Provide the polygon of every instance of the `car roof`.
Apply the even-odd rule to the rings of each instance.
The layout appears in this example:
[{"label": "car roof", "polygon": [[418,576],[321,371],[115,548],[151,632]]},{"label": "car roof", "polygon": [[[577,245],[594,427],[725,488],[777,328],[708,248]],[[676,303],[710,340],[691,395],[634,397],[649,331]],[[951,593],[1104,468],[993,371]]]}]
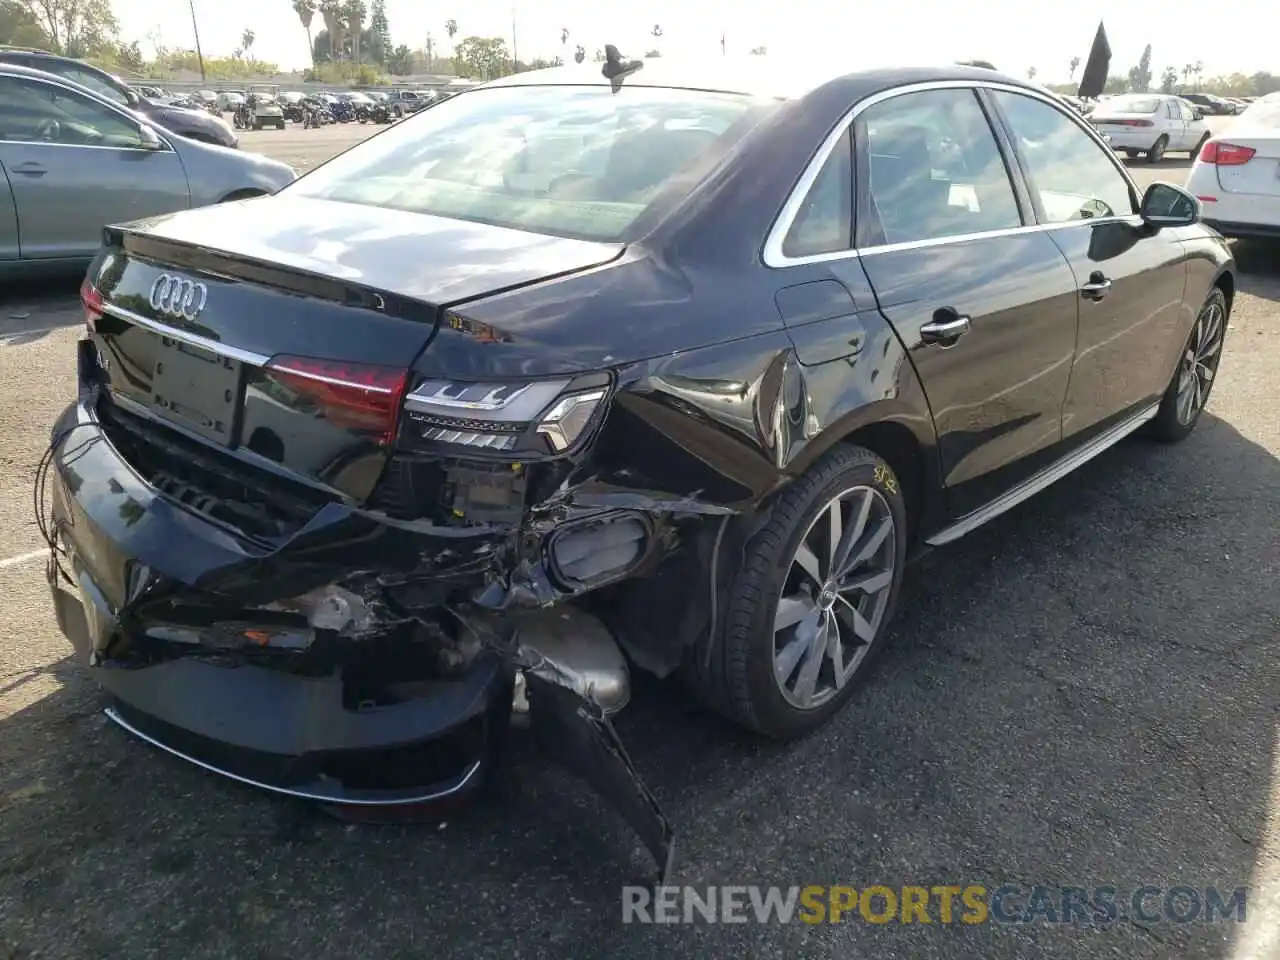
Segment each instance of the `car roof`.
[{"label": "car roof", "polygon": [[[1041,92],[1043,87],[986,68],[954,64],[886,62],[877,64],[860,57],[833,64],[825,58],[814,58],[816,62],[776,61],[766,55],[741,57],[655,58],[643,60],[643,68],[623,79],[623,86],[679,88],[743,94],[779,99],[797,99],[823,87],[885,88],[923,80],[997,81]],[[609,85],[599,62],[547,68],[510,75],[473,88],[546,85]]]}]

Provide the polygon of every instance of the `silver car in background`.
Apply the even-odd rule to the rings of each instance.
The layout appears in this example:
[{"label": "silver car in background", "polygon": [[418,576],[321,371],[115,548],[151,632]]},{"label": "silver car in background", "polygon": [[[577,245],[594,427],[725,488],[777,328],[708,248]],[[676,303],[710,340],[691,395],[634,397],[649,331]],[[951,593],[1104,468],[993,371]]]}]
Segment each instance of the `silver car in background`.
[{"label": "silver car in background", "polygon": [[138,114],[68,80],[23,67],[0,65],[0,277],[28,276],[65,268],[82,269],[98,250],[103,226],[193,207],[275,193],[297,177],[291,167],[261,155],[194,141],[159,129]]}]

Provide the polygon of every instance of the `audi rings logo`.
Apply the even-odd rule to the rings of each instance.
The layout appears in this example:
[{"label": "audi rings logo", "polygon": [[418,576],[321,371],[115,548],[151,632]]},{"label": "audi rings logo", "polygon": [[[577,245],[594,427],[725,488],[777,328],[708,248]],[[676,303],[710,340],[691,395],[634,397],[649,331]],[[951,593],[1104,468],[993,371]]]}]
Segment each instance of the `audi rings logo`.
[{"label": "audi rings logo", "polygon": [[149,303],[152,309],[159,313],[172,318],[194,321],[204,309],[207,301],[207,289],[203,283],[165,273],[157,278],[150,290]]}]

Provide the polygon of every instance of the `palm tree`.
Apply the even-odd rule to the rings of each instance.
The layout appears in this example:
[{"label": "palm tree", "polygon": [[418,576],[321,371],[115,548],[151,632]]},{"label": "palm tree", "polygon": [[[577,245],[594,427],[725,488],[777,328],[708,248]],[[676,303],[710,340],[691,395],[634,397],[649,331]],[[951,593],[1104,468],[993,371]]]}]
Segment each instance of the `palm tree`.
[{"label": "palm tree", "polygon": [[458,31],[458,25],[456,20],[451,18],[446,20],[445,25],[445,29],[451,43]]},{"label": "palm tree", "polygon": [[581,45],[577,45],[574,54],[574,59],[577,64],[583,63],[586,57],[586,49]]},{"label": "palm tree", "polygon": [[570,32],[568,28],[562,27],[560,35],[561,39],[562,47],[567,45],[568,40],[570,36]]},{"label": "palm tree", "polygon": [[314,47],[311,30],[312,21],[317,8],[316,0],[293,0],[293,8],[303,26],[307,36],[309,53],[314,63]]},{"label": "palm tree", "polygon": [[1078,56],[1073,56],[1070,61],[1070,72],[1069,77],[1072,81],[1074,78],[1074,74],[1079,66],[1081,58]]},{"label": "palm tree", "polygon": [[1034,80],[1037,73],[1037,69],[1033,66],[1028,68],[1027,74],[1028,80]]},{"label": "palm tree", "polygon": [[1204,68],[1202,61],[1197,60],[1193,66],[1192,72],[1197,78],[1197,86],[1202,86],[1202,77]]},{"label": "palm tree", "polygon": [[364,21],[367,17],[367,8],[364,0],[347,0],[343,5],[342,12],[348,30],[352,39],[352,58],[356,64],[360,64],[360,41]]},{"label": "palm tree", "polygon": [[247,27],[242,33],[241,42],[241,49],[247,57],[256,37],[254,31]]},{"label": "palm tree", "polygon": [[342,48],[341,40],[343,35],[344,25],[341,0],[319,0],[319,10],[325,23],[325,27],[328,35],[329,54],[331,60],[336,60]]}]

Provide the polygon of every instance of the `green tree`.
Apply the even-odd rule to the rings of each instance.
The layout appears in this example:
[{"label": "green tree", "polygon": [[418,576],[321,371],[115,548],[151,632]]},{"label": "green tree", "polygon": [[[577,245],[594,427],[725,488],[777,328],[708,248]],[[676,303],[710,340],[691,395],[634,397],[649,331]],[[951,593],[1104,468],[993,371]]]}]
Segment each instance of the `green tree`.
[{"label": "green tree", "polygon": [[361,36],[364,22],[367,18],[368,10],[364,0],[346,0],[342,7],[342,14],[348,34],[351,39],[351,55],[357,66],[361,61]]},{"label": "green tree", "polygon": [[45,48],[51,45],[50,38],[30,9],[18,0],[0,0],[0,44]]},{"label": "green tree", "polygon": [[394,75],[404,76],[413,72],[413,53],[407,45],[402,44],[394,48],[387,60],[387,70]]},{"label": "green tree", "polygon": [[1152,78],[1151,65],[1152,49],[1151,45],[1147,43],[1140,58],[1139,63],[1128,71],[1129,88],[1135,92],[1147,92],[1150,88]]},{"label": "green tree", "polygon": [[581,45],[577,45],[574,54],[574,59],[575,63],[579,64],[583,63],[586,57],[586,49]]},{"label": "green tree", "polygon": [[386,13],[385,0],[373,0],[370,10],[370,24],[369,28],[371,43],[371,58],[378,63],[388,64],[394,49],[391,42],[389,23]]},{"label": "green tree", "polygon": [[1029,80],[1034,80],[1037,74],[1037,68],[1033,66],[1028,68],[1027,72],[1027,76]]},{"label": "green tree", "polygon": [[139,42],[135,40],[127,43],[118,43],[114,58],[119,66],[134,74],[143,74],[147,69],[148,65],[141,51]]},{"label": "green tree", "polygon": [[102,50],[112,44],[118,32],[118,23],[112,10],[110,0],[19,0],[19,4],[36,20],[55,50],[68,56],[80,58]]},{"label": "green tree", "polygon": [[1172,94],[1176,88],[1179,74],[1177,68],[1172,66],[1167,66],[1163,72],[1161,78],[1161,92],[1168,94]]},{"label": "green tree", "polygon": [[758,46],[751,49],[748,55],[761,56],[767,55],[767,46]]},{"label": "green tree", "polygon": [[292,0],[292,6],[302,25],[307,36],[308,48],[311,54],[313,65],[315,61],[314,42],[312,35],[312,22],[317,9],[317,0]]},{"label": "green tree", "polygon": [[255,32],[251,28],[246,28],[242,33],[240,50],[248,59],[252,59],[250,55],[250,51],[256,38]]},{"label": "green tree", "polygon": [[503,38],[485,38],[470,36],[456,44],[454,58],[457,72],[464,77],[488,80],[504,75],[511,60]]},{"label": "green tree", "polygon": [[343,41],[345,34],[345,25],[342,0],[319,0],[318,8],[325,23],[324,32],[327,38],[327,57],[322,59],[337,60],[343,48]]},{"label": "green tree", "polygon": [[458,25],[455,19],[451,18],[446,20],[444,25],[446,33],[451,43],[458,32]]},{"label": "green tree", "polygon": [[1251,77],[1254,95],[1260,96],[1275,92],[1280,91],[1280,76],[1272,74],[1266,71],[1260,71],[1253,74]]},{"label": "green tree", "polygon": [[1078,55],[1071,58],[1069,65],[1069,79],[1074,81],[1074,75],[1079,66],[1081,59]]}]

